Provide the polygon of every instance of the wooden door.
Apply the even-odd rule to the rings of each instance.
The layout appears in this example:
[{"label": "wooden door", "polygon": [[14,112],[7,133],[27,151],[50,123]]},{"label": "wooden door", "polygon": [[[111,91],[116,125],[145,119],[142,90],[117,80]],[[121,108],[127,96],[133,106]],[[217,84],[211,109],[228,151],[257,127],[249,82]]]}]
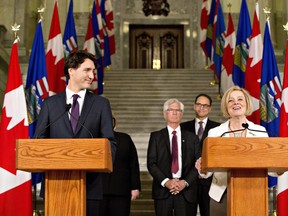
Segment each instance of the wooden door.
[{"label": "wooden door", "polygon": [[183,58],[183,25],[171,25],[167,26],[163,25],[130,25],[130,68],[153,68],[153,62],[160,61],[160,68],[183,68],[184,63]]}]

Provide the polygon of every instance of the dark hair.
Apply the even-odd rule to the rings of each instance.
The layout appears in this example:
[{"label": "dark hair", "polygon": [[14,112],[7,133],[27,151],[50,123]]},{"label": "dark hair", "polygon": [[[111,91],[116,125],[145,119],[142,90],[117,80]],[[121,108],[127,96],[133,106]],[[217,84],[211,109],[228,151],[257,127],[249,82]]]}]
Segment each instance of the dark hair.
[{"label": "dark hair", "polygon": [[199,97],[206,97],[209,101],[210,104],[208,105],[212,106],[212,99],[209,95],[202,93],[200,94],[198,94],[195,99],[195,103],[196,103]]},{"label": "dark hair", "polygon": [[64,73],[67,80],[71,79],[69,74],[68,69],[71,68],[77,69],[87,58],[93,61],[95,66],[95,68],[97,68],[97,64],[96,57],[92,54],[84,50],[77,50],[79,51],[72,52],[69,54],[65,62],[64,67]]}]

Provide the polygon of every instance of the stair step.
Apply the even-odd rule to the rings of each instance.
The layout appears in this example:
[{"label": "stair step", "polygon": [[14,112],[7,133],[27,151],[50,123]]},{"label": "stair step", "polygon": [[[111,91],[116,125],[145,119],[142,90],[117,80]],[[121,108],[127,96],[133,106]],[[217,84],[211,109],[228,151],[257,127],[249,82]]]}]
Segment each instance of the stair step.
[{"label": "stair step", "polygon": [[[131,202],[131,215],[154,215],[154,201],[152,198],[152,178],[148,171],[142,171],[140,172],[141,186],[141,190],[139,198]],[[143,214],[143,212],[145,213],[147,214]]]},{"label": "stair step", "polygon": [[152,195],[151,184],[149,185],[150,189],[143,189],[143,187],[145,187],[142,183],[141,185],[142,187],[139,198],[139,199],[143,200],[141,199],[150,199],[151,201]]},{"label": "stair step", "polygon": [[146,211],[140,210],[134,210],[130,212],[130,216],[155,216],[155,211],[153,210],[144,210]]},{"label": "stair step", "polygon": [[143,199],[139,198],[141,199],[137,199],[133,201],[131,206],[131,210],[134,209],[139,210],[143,209],[141,210],[154,210],[154,199],[153,201],[150,197],[150,199]]}]

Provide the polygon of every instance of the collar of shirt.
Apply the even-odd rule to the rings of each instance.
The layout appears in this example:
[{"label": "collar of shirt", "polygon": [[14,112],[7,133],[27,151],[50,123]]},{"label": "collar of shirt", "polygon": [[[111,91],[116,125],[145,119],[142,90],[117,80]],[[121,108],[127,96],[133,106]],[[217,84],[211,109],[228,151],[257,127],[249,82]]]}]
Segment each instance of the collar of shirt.
[{"label": "collar of shirt", "polygon": [[[78,100],[79,106],[79,111],[81,114],[81,112],[83,105],[86,93],[87,90],[85,89],[82,90],[77,93],[74,92],[67,88],[66,89],[66,104],[70,104],[73,105],[73,96],[74,94],[78,94],[79,96],[77,102]],[[71,108],[70,111],[71,113]]]},{"label": "collar of shirt", "polygon": [[[172,138],[172,133],[174,130],[173,128],[167,125],[167,127],[169,134],[170,138]],[[181,135],[181,131],[180,126],[179,126],[175,129],[177,135],[180,136]]]},{"label": "collar of shirt", "polygon": [[200,120],[201,119],[196,118],[195,121],[195,131],[197,135],[197,132],[200,126],[199,123],[201,120],[203,122],[203,125],[202,123],[204,130],[208,120],[208,117],[204,118],[206,119]]}]

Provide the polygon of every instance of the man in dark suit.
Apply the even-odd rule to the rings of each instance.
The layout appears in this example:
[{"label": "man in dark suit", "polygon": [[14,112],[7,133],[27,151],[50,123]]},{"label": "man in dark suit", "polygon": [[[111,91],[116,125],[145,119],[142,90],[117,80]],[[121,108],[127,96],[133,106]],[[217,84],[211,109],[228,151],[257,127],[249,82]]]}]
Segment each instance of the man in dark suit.
[{"label": "man in dark suit", "polygon": [[[208,116],[211,111],[212,101],[211,97],[206,94],[198,94],[195,99],[195,103],[193,108],[195,112],[195,119],[182,123],[181,124],[181,128],[185,130],[190,131],[195,134],[199,134],[200,145],[202,150],[203,145],[203,141],[207,136],[210,129],[220,125],[220,123],[213,121],[208,118]],[[198,183],[198,202],[200,210],[200,215],[203,216],[209,216],[210,202],[209,191],[212,179],[212,176],[207,179],[203,179],[199,178]],[[200,130],[200,124],[202,124],[202,128]],[[198,123],[201,122],[203,123]]]},{"label": "man in dark suit", "polygon": [[[108,138],[111,145],[112,155],[113,159],[116,151],[116,143],[113,132],[112,121],[112,115],[109,101],[105,98],[94,94],[88,91],[92,83],[97,65],[95,57],[89,53],[81,50],[71,53],[67,58],[64,68],[64,73],[68,82],[68,84],[65,91],[45,99],[41,108],[35,133],[35,138]],[[99,207],[99,200],[102,199],[102,175],[99,173],[87,173],[86,180],[87,216],[98,215]],[[75,127],[73,127],[72,121],[76,122]],[[72,107],[70,110],[71,105],[67,105],[72,103]]]},{"label": "man in dark suit", "polygon": [[129,135],[125,133],[115,131],[116,125],[116,119],[113,115],[113,121],[114,133],[117,143],[117,150],[113,169],[113,173],[107,173],[103,175],[103,188],[104,198],[101,202],[101,212],[99,216],[130,216],[130,211],[131,201],[136,200],[140,193],[141,188],[140,177],[140,171],[137,151],[133,141]]},{"label": "man in dark suit", "polygon": [[178,99],[169,99],[164,103],[163,110],[163,114],[167,124],[167,127],[151,133],[149,143],[147,157],[147,167],[153,178],[152,192],[152,196],[154,200],[156,215],[159,216],[170,216],[174,215],[189,216],[196,216],[197,212],[197,184],[198,174],[195,168],[195,162],[200,156],[200,150],[199,141],[196,135],[188,131],[185,131],[180,128],[180,124],[183,114],[184,106]]}]

